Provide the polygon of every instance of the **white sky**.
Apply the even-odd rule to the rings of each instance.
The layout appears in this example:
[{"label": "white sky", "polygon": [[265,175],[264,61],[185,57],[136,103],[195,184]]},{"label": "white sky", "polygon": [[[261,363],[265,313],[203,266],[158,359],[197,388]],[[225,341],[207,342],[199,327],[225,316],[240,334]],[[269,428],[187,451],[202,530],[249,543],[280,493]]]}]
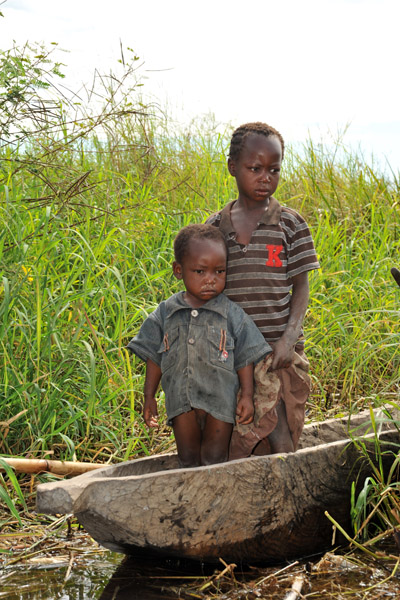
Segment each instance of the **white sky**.
[{"label": "white sky", "polygon": [[153,94],[182,123],[202,114],[214,113],[218,122],[236,125],[253,120],[264,121],[279,129],[288,143],[305,141],[309,133],[315,142],[333,137],[350,125],[344,139],[349,144],[362,147],[367,157],[373,152],[376,160],[384,166],[386,158],[395,170],[400,170],[400,81],[399,77],[400,51],[400,0],[200,0],[7,0],[0,8],[4,15],[0,20],[0,49],[8,49],[14,40],[20,44],[29,41],[57,42],[70,53],[59,58],[69,66],[64,70],[70,82],[89,82],[95,66],[104,73],[115,66],[120,54],[120,42],[133,48],[143,61],[147,77],[143,91]]}]

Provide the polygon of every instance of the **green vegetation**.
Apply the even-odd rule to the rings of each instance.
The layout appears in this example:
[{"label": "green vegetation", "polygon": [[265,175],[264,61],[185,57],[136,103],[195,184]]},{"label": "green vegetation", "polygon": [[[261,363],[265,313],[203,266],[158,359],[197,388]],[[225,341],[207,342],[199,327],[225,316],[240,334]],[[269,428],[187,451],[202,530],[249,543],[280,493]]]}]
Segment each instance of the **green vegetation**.
[{"label": "green vegetation", "polygon": [[[180,288],[171,273],[173,237],[184,224],[201,221],[235,196],[235,185],[225,166],[230,127],[224,132],[209,118],[179,131],[158,108],[142,101],[137,56],[122,65],[119,77],[98,76],[90,90],[83,91],[78,102],[64,99],[54,80],[63,68],[46,50],[25,48],[2,54],[3,75],[0,81],[0,209],[3,226],[0,235],[0,327],[1,393],[0,454],[112,462],[172,448],[174,438],[164,425],[156,433],[147,431],[141,417],[143,365],[128,356],[124,347],[159,301]],[[398,263],[400,236],[399,180],[396,175],[386,176],[338,142],[332,150],[306,142],[300,153],[288,148],[277,199],[301,212],[309,222],[323,269],[311,275],[311,302],[305,326],[314,385],[308,418],[320,418],[398,399],[400,376],[400,292],[390,275],[390,268]]]}]

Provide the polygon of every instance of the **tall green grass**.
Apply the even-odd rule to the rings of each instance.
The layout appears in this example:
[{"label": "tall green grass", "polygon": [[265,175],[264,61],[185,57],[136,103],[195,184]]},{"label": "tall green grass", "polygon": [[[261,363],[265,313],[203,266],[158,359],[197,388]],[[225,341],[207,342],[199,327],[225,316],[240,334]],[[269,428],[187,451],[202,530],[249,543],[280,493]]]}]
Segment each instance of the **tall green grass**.
[{"label": "tall green grass", "polygon": [[[3,226],[0,237],[0,359],[2,364],[1,395],[0,453],[70,459],[112,461],[171,448],[174,443],[169,429],[164,426],[156,433],[147,431],[141,417],[143,365],[128,356],[124,347],[159,301],[180,288],[171,271],[173,238],[186,223],[201,221],[235,197],[235,185],[225,165],[231,127],[222,132],[211,119],[195,123],[183,130],[175,129],[157,107],[146,108],[138,96],[141,113],[125,112],[117,117],[112,111],[106,126],[85,129],[85,136],[70,134],[67,124],[61,134],[47,131],[19,147],[0,147],[0,210]],[[362,157],[343,148],[330,150],[306,141],[301,153],[288,149],[277,197],[281,202],[300,211],[310,223],[322,269],[310,275],[311,297],[305,327],[314,384],[309,417],[341,412],[398,397],[400,376],[400,291],[390,277],[390,267],[399,262],[399,181],[372,170]]]}]

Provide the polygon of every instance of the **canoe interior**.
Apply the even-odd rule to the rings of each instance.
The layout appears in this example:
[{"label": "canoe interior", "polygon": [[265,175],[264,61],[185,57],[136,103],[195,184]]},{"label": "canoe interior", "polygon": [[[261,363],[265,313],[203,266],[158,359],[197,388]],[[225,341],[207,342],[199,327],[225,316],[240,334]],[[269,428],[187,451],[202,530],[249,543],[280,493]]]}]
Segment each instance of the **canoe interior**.
[{"label": "canoe interior", "polygon": [[[369,434],[373,434],[373,429],[370,419],[370,411],[363,411],[356,415],[330,419],[325,421],[312,423],[305,426],[298,444],[298,450],[306,449],[347,439],[362,437]],[[84,475],[86,479],[96,478],[100,476],[105,477],[118,477],[137,476],[175,469],[179,468],[176,452],[167,454],[151,456],[121,463],[117,465],[108,466],[104,469],[93,471]],[[400,419],[400,415],[393,411],[393,420],[382,412],[377,413],[376,422],[381,431],[389,431],[397,424],[396,417]]]},{"label": "canoe interior", "polygon": [[[298,450],[306,449],[347,439],[362,437],[369,434],[373,434],[373,429],[370,419],[370,411],[363,411],[356,415],[352,415],[309,424],[304,427],[298,446]],[[176,453],[169,454],[159,455],[138,459],[107,467],[103,470],[94,471],[84,476],[88,478],[98,477],[100,473],[104,477],[123,477],[137,475],[137,476],[180,468]],[[400,419],[400,415],[391,410],[392,418],[390,418],[382,412],[378,412],[376,416],[376,422],[380,431],[390,431],[397,423],[396,418]]]}]

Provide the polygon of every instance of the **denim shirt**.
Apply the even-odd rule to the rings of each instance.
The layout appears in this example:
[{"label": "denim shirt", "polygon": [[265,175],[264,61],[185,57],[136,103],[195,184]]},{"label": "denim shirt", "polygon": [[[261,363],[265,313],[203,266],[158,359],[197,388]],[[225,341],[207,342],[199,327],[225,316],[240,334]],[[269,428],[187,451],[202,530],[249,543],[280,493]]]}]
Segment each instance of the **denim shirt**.
[{"label": "denim shirt", "polygon": [[165,394],[168,422],[178,415],[194,408],[201,408],[223,422],[235,423],[237,396],[239,385],[237,370],[251,363],[256,363],[271,352],[271,348],[251,318],[235,303],[222,294],[196,309],[189,306],[183,299],[184,292],[179,292],[160,304],[154,312],[146,319],[137,335],[128,344],[128,349],[145,361],[149,358],[160,367],[162,373],[161,384]]}]

